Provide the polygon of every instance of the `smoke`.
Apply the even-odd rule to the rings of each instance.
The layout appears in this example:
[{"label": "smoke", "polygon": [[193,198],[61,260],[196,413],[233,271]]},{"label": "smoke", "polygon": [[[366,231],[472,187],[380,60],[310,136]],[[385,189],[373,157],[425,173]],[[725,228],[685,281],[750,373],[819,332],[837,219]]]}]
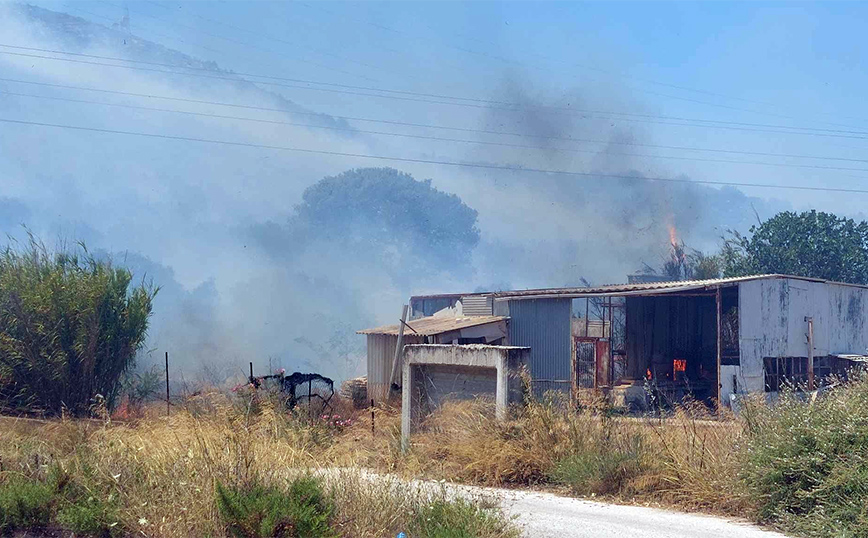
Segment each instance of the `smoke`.
[{"label": "smoke", "polygon": [[743,230],[755,223],[755,214],[768,217],[787,206],[782,203],[750,197],[732,187],[715,188],[688,182],[660,182],[648,178],[690,179],[650,158],[635,156],[643,154],[634,144],[653,143],[651,133],[633,123],[587,111],[629,110],[639,114],[647,111],[612,87],[596,87],[591,83],[565,94],[527,88],[528,77],[511,77],[495,95],[496,100],[516,105],[489,109],[481,121],[481,129],[495,129],[523,135],[519,143],[538,147],[518,149],[481,144],[466,155],[466,159],[481,162],[512,163],[519,167],[579,172],[583,175],[513,171],[485,174],[473,180],[486,182],[489,190],[485,198],[493,204],[480,210],[483,241],[477,253],[478,268],[492,283],[505,278],[517,287],[579,285],[582,277],[599,284],[623,282],[626,274],[639,270],[645,264],[659,267],[669,251],[669,225],[673,224],[688,247],[715,252],[728,229]]},{"label": "smoke", "polygon": [[[219,78],[200,78],[139,69],[116,69],[100,65],[0,54],[0,77],[56,86],[0,82],[0,118],[246,143],[243,147],[23,125],[0,124],[0,232],[20,236],[22,222],[42,238],[82,239],[160,286],[143,366],[169,352],[174,367],[189,372],[235,373],[251,360],[260,372],[269,365],[320,372],[340,379],[364,373],[364,341],[354,330],[397,321],[401,305],[411,293],[576,284],[583,276],[595,282],[621,281],[644,262],[658,263],[668,244],[665,222],[670,217],[689,246],[711,249],[724,229],[753,223],[754,211],[769,217],[776,204],[747,197],[738,190],[644,181],[643,176],[677,176],[678,172],[624,154],[631,148],[618,143],[651,140],[651,132],[595,115],[565,113],[564,109],[641,108],[614,89],[587,86],[564,94],[527,86],[528,77],[509,76],[491,98],[520,105],[487,109],[474,120],[480,129],[516,132],[524,137],[478,136],[478,141],[514,141],[534,148],[371,139],[344,121],[287,99],[279,89],[266,90],[201,61],[137,37],[122,28],[113,29],[39,8],[0,5],[0,36],[16,45],[204,69]],[[468,163],[522,164],[526,167],[580,171],[598,175],[583,177],[513,171],[448,168],[422,164],[400,166],[413,177],[384,169],[357,170],[356,176],[340,175],[372,161],[261,148],[257,144],[361,154],[374,152],[408,157],[459,156]],[[171,97],[184,102],[59,88],[56,84]],[[158,112],[128,106],[182,109],[199,115]],[[339,131],[278,124],[274,121],[346,128]],[[236,121],[212,115],[234,114],[273,123]],[[235,103],[249,108],[229,110],[203,101]],[[108,106],[69,102],[70,98],[124,105]],[[37,94],[48,100],[13,94]]]}]

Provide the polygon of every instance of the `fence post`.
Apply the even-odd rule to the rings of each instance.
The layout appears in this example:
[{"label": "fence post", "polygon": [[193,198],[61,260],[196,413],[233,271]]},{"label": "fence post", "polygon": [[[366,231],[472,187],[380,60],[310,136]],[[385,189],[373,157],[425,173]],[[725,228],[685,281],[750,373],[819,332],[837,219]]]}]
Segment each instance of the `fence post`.
[{"label": "fence post", "polygon": [[166,384],[166,396],[167,414],[167,418],[170,413],[170,400],[169,377],[169,369],[168,354],[168,350],[165,353],[165,362]]}]

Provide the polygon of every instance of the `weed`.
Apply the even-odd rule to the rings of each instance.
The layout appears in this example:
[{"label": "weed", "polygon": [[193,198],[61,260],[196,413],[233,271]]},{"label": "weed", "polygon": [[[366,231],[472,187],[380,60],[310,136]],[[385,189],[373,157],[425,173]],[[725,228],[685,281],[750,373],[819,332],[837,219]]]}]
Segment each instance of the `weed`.
[{"label": "weed", "polygon": [[326,498],[318,481],[310,477],[303,477],[293,480],[287,491],[278,487],[259,484],[240,486],[224,486],[218,482],[216,486],[217,509],[229,532],[237,538],[330,538],[336,535],[331,529],[330,522],[334,509],[330,500]]},{"label": "weed", "polygon": [[815,401],[806,401],[801,395],[788,391],[783,392],[776,406],[753,405],[752,413],[754,421],[746,448],[746,461],[741,474],[760,520],[777,524],[787,530],[807,536],[828,537],[868,536],[868,416],[868,378],[862,376]]},{"label": "weed", "polygon": [[0,483],[0,535],[10,534],[14,531],[22,529],[42,528],[49,524],[53,508],[55,497],[53,488],[47,484],[15,476]]},{"label": "weed", "polygon": [[416,513],[412,523],[410,536],[429,538],[477,538],[481,536],[499,536],[504,538],[514,536],[515,532],[502,518],[474,502],[460,498],[449,500],[442,498],[432,500],[426,504]]}]

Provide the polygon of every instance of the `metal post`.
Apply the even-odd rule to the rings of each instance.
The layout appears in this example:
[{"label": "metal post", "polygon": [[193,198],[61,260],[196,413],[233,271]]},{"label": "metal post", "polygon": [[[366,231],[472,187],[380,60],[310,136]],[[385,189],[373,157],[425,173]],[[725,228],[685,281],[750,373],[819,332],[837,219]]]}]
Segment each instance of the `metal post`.
[{"label": "metal post", "polygon": [[717,337],[716,353],[717,371],[717,376],[716,380],[717,386],[717,400],[719,409],[723,404],[721,401],[721,391],[722,385],[721,380],[722,344],[722,297],[721,288],[717,287],[715,296],[716,302],[716,315]]},{"label": "metal post", "polygon": [[372,437],[374,436],[375,432],[375,416],[374,405],[374,401],[375,400],[371,399],[371,427]]},{"label": "metal post", "polygon": [[254,382],[253,363],[251,362],[249,363],[250,377],[250,383],[254,383]]},{"label": "metal post", "polygon": [[168,357],[168,353],[166,350],[165,355],[165,362],[166,384],[166,397],[167,413],[168,417],[170,413],[170,400],[169,377],[169,368]]},{"label": "metal post", "polygon": [[815,388],[814,369],[814,364],[813,321],[813,317],[805,317],[805,320],[808,324],[808,333],[807,337],[808,341],[808,390],[812,392]]},{"label": "metal post", "polygon": [[309,418],[312,422],[312,379],[308,379],[308,402],[309,414]]}]

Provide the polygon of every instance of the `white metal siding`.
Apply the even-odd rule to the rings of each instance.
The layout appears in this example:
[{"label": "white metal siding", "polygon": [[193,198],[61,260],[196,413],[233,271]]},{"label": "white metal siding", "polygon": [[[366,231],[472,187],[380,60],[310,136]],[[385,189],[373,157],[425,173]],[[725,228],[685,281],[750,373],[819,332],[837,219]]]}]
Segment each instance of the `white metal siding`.
[{"label": "white metal siding", "polygon": [[489,296],[466,296],[461,298],[462,308],[462,312],[464,316],[485,316],[492,315],[492,298]]},{"label": "white metal siding", "polygon": [[743,282],[739,284],[739,309],[740,355],[739,390],[764,391],[763,357],[808,357],[806,317],[812,317],[814,325],[814,357],[843,353],[864,354],[868,348],[868,290],[859,287],[794,279],[776,278]]}]

